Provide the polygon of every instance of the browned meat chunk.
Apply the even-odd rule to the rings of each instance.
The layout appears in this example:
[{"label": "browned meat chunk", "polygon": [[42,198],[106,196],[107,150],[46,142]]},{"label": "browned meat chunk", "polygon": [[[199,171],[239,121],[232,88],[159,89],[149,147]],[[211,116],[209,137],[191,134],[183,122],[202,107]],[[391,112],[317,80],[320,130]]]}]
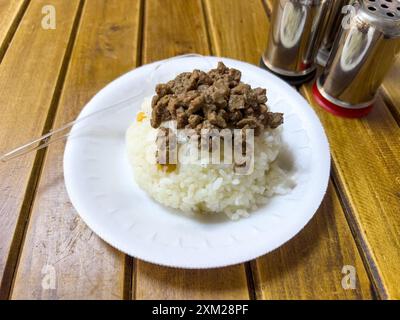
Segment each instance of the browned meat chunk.
[{"label": "browned meat chunk", "polygon": [[248,129],[252,129],[256,130],[254,132],[255,136],[260,135],[263,129],[264,129],[264,125],[254,117],[248,117],[244,119],[243,119],[237,123],[237,125],[239,128]]},{"label": "browned meat chunk", "polygon": [[162,121],[163,120],[161,115],[158,111],[159,108],[153,108],[152,113],[151,119],[151,123],[152,127],[157,128],[161,125]]},{"label": "browned meat chunk", "polygon": [[205,102],[205,100],[204,95],[200,95],[200,96],[192,100],[189,104],[188,112],[189,114],[193,114],[201,110]]},{"label": "browned meat chunk", "polygon": [[278,127],[283,124],[284,120],[283,115],[282,113],[276,113],[268,112],[268,118],[267,127],[268,125],[271,129],[275,129]]},{"label": "browned meat chunk", "polygon": [[229,110],[232,111],[243,109],[245,109],[245,97],[241,95],[232,95],[230,96],[229,105]]},{"label": "browned meat chunk", "polygon": [[207,118],[211,124],[220,128],[223,129],[227,127],[227,124],[224,118],[220,115],[218,115],[215,111],[210,113],[209,113]]},{"label": "browned meat chunk", "polygon": [[243,119],[238,122],[237,124],[238,128],[245,128],[243,127],[250,128],[256,128],[257,124],[257,120],[253,117],[250,117]]},{"label": "browned meat chunk", "polygon": [[208,73],[198,70],[182,73],[168,83],[157,85],[156,90],[157,95],[153,96],[151,125],[155,128],[159,128],[164,121],[176,120],[178,128],[192,128],[199,132],[203,129],[255,129],[255,135],[260,135],[265,128],[275,129],[283,123],[283,114],[270,112],[266,104],[267,102],[266,89],[260,88],[252,89],[250,85],[241,82],[241,72],[227,67],[220,61],[217,68],[209,71]]},{"label": "browned meat chunk", "polygon": [[257,102],[260,104],[265,104],[267,101],[268,100],[266,94],[266,89],[258,88],[254,89],[253,91],[256,96],[257,100]]},{"label": "browned meat chunk", "polygon": [[215,104],[217,106],[221,108],[225,108],[227,106],[227,102],[226,97],[227,96],[226,91],[222,88],[215,88],[215,86],[213,92],[210,93],[208,98],[209,103]]},{"label": "browned meat chunk", "polygon": [[191,128],[195,129],[199,123],[200,124],[203,120],[203,117],[200,116],[195,114],[191,114],[193,115],[190,115],[188,120],[190,128]]},{"label": "browned meat chunk", "polygon": [[236,123],[242,119],[243,117],[242,113],[239,111],[233,111],[235,112],[230,112],[228,113],[228,117],[231,123]]},{"label": "browned meat chunk", "polygon": [[158,96],[162,97],[168,94],[172,93],[170,86],[167,84],[158,84],[156,87],[156,92]]},{"label": "browned meat chunk", "polygon": [[177,123],[177,127],[178,129],[182,129],[185,128],[188,123],[188,116],[186,112],[185,112],[183,108],[179,108],[177,111],[177,118],[176,116]]},{"label": "browned meat chunk", "polygon": [[251,89],[252,88],[248,85],[241,82],[238,86],[234,87],[231,92],[233,94],[240,95],[244,95],[248,93]]},{"label": "browned meat chunk", "polygon": [[230,71],[229,70],[225,65],[223,62],[218,62],[217,68],[218,72],[223,73],[225,73],[226,71]]}]

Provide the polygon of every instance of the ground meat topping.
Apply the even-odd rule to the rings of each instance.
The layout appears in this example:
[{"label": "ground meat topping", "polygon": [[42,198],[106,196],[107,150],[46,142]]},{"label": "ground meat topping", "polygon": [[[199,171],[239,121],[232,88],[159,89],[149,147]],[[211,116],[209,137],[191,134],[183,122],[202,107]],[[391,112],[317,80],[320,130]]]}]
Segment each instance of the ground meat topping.
[{"label": "ground meat topping", "polygon": [[155,128],[159,128],[164,121],[176,120],[178,129],[190,128],[199,132],[203,129],[255,129],[255,136],[260,135],[265,128],[275,129],[283,123],[283,114],[270,112],[266,104],[267,102],[266,89],[258,88],[252,89],[250,85],[241,82],[241,71],[227,67],[220,61],[217,68],[206,73],[197,69],[190,73],[183,73],[167,83],[157,85],[156,94],[153,98],[151,124]]}]

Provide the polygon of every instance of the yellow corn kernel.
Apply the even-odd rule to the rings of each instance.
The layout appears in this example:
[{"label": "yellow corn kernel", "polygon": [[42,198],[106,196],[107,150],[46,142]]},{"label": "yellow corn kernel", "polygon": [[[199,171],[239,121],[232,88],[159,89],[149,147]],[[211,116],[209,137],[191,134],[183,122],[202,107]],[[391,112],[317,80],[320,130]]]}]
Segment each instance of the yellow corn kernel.
[{"label": "yellow corn kernel", "polygon": [[136,117],[136,121],[138,122],[142,122],[145,118],[146,120],[146,114],[143,112],[139,112]]},{"label": "yellow corn kernel", "polygon": [[174,172],[177,168],[177,165],[175,164],[157,164],[157,169],[166,173],[170,173]]}]

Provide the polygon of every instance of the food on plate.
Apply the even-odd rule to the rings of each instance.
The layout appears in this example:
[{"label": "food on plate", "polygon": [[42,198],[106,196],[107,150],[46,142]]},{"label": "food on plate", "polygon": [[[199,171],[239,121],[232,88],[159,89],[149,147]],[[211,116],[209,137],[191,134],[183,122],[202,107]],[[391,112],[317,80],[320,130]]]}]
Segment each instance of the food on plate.
[{"label": "food on plate", "polygon": [[241,82],[241,71],[226,67],[221,61],[217,68],[206,72],[196,70],[180,74],[173,80],[156,86],[156,95],[151,99],[146,99],[132,126],[128,129],[126,138],[129,160],[133,168],[135,179],[139,186],[157,201],[162,204],[186,213],[225,214],[232,219],[248,216],[250,212],[267,203],[273,195],[287,193],[295,186],[292,177],[280,168],[276,160],[282,147],[281,136],[284,114],[271,112],[267,105],[266,89],[253,87]]},{"label": "food on plate", "polygon": [[165,84],[159,84],[156,88],[157,95],[153,96],[151,124],[154,128],[159,128],[163,122],[173,120],[177,121],[177,128],[182,129],[187,127],[198,130],[205,129],[246,128],[255,129],[255,135],[261,134],[265,128],[275,129],[283,123],[283,114],[269,112],[267,105],[266,89],[259,88],[253,89],[247,84],[241,82],[241,74],[239,70],[227,68],[221,61],[217,68],[207,73],[197,70],[179,75],[173,80]]}]

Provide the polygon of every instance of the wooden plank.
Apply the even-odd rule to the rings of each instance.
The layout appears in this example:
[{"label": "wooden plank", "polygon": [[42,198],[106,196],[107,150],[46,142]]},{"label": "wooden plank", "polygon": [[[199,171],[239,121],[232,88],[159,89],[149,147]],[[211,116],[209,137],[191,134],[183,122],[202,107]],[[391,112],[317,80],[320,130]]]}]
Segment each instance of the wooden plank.
[{"label": "wooden plank", "polygon": [[27,6],[28,2],[27,0],[2,0],[0,3],[0,18],[1,16],[0,25],[0,62],[13,35]]},{"label": "wooden plank", "polygon": [[265,7],[266,12],[269,17],[271,17],[272,13],[272,11],[274,3],[275,0],[260,0],[264,2],[263,3]]},{"label": "wooden plank", "polygon": [[137,262],[137,280],[136,298],[145,300],[154,299],[176,300],[185,299],[208,300],[235,299],[249,299],[248,293],[244,265],[218,269],[197,270],[179,269],[161,267],[140,261]]},{"label": "wooden plank", "polygon": [[[54,30],[44,30],[41,25],[42,14],[41,9],[50,1],[38,0],[30,4],[8,50],[7,51],[0,66],[0,103],[2,110],[2,114],[0,118],[0,154],[36,136],[40,136],[46,124],[49,111],[52,107],[54,94],[59,88],[59,76],[65,65],[64,58],[68,49],[68,44],[73,28],[79,5],[79,0],[68,1],[58,0],[51,1],[58,12],[63,13],[58,16],[58,28]],[[34,165],[35,153],[0,165],[0,224],[2,229],[0,233],[0,297],[7,297],[10,287],[16,262],[18,257],[19,247],[23,237],[25,223],[29,215],[29,208],[31,204],[40,167]]]},{"label": "wooden plank", "polygon": [[[400,254],[392,255],[385,248],[393,248],[394,244],[398,246],[400,239],[398,231],[400,220],[395,212],[398,205],[398,196],[399,172],[395,157],[399,149],[393,150],[399,136],[396,127],[387,111],[383,102],[379,100],[376,109],[380,109],[364,121],[348,121],[338,120],[339,124],[332,125],[335,121],[332,116],[323,115],[328,127],[328,134],[332,134],[331,140],[333,152],[337,152],[336,165],[340,178],[348,177],[342,182],[352,205],[351,211],[356,215],[349,218],[355,224],[353,228],[362,234],[357,235],[364,250],[365,259],[370,262],[370,269],[381,298],[391,297],[398,298],[400,294],[399,285],[400,278],[395,270],[400,261]],[[398,84],[400,77],[400,57],[399,57],[383,83],[382,90],[385,101],[398,123],[400,123],[400,92]],[[353,162],[348,159],[350,155],[354,155],[353,160],[356,160],[356,173],[351,167]],[[356,177],[368,175],[361,187]],[[304,89],[312,102],[310,87]],[[343,138],[347,141],[348,149],[343,148]],[[379,239],[381,233],[384,238],[384,247]],[[357,123],[356,135],[354,135],[354,123]],[[364,204],[366,199],[374,204],[368,205]],[[385,226],[388,222],[390,226],[387,234]],[[355,190],[350,187],[356,184],[360,186]],[[364,165],[360,168],[358,164],[361,160]],[[351,149],[355,143],[357,150]],[[374,157],[370,154],[383,155]],[[375,257],[374,252],[379,250]],[[361,140],[365,142],[360,145]],[[382,121],[378,125],[377,121]],[[342,129],[342,125],[347,127]]]},{"label": "wooden plank", "polygon": [[[256,281],[257,298],[264,299],[293,299],[308,298],[312,299],[329,298],[371,298],[368,280],[357,250],[336,195],[335,190],[331,187],[328,194],[315,218],[298,237],[273,253],[256,260],[252,265],[253,275]],[[254,12],[263,12],[262,3],[257,0],[243,2],[239,0],[222,0],[218,1],[206,0],[207,13],[212,16],[207,19],[214,24],[209,27],[214,31],[213,41],[218,41],[222,43],[212,43],[217,55],[230,56],[236,57],[246,61],[259,62],[256,58],[263,50],[266,30],[260,31],[260,26],[267,26],[268,22],[265,14],[254,15]],[[341,286],[341,271],[343,266],[349,264],[355,266],[359,277],[359,287],[355,290],[345,291]],[[229,16],[221,16],[218,12],[229,5]],[[219,35],[227,33],[235,34],[236,38],[223,37]],[[239,24],[231,22],[242,19],[243,23]],[[256,41],[250,35],[256,35],[260,38]],[[246,48],[250,48],[255,53],[247,53]]]},{"label": "wooden plank", "polygon": [[310,84],[303,87],[301,91],[317,112],[324,126],[330,141],[337,182],[343,192],[342,197],[347,206],[347,218],[359,245],[362,250],[363,259],[368,262],[366,266],[369,270],[374,285],[380,298],[400,299],[400,276],[398,270],[400,259],[400,218],[399,213],[400,157],[400,130],[380,96],[371,114],[367,118],[356,120],[336,117],[326,112],[318,106],[313,97]]},{"label": "wooden plank", "polygon": [[[137,260],[136,269],[136,275],[135,298],[141,299],[248,299],[249,295],[244,265],[235,266],[216,270],[184,270],[168,268],[153,265]],[[194,52],[205,54],[210,54],[207,40],[206,31],[201,3],[199,0],[155,0],[146,2],[145,16],[143,56],[143,62],[147,63],[179,54]]]},{"label": "wooden plank", "polygon": [[153,61],[173,56],[191,53],[209,54],[208,45],[201,3],[200,0],[179,0],[175,1],[171,0],[153,0],[145,3],[145,14],[143,36],[143,42],[142,59],[144,64]]},{"label": "wooden plank", "polygon": [[262,53],[265,48],[269,26],[269,22],[265,15],[261,1],[257,0],[245,1],[239,1],[235,0],[231,1],[221,1],[205,0],[205,8],[211,31],[211,43],[216,54],[222,56],[228,56],[232,58],[246,61],[258,65]]},{"label": "wooden plank", "polygon": [[[328,190],[327,195],[316,215],[306,228],[292,240],[281,248],[258,260],[253,265],[256,277],[256,286],[257,296],[262,299],[371,299],[370,283],[353,239],[342,209],[335,191],[331,184]],[[345,290],[342,285],[342,280],[348,271],[345,266],[354,267],[356,279],[355,288]]]},{"label": "wooden plank", "polygon": [[394,64],[385,79],[382,86],[382,92],[386,103],[389,107],[391,109],[392,113],[399,124],[400,124],[400,84],[399,86],[400,78],[400,53]]},{"label": "wooden plank", "polygon": [[[72,206],[65,189],[63,175],[63,158],[64,142],[50,147],[46,157],[24,245],[14,286],[12,299],[120,299],[124,297],[125,285],[124,281],[125,265],[125,258],[124,254],[110,247],[97,237],[81,220]],[[73,120],[88,100],[110,81],[133,68],[137,63],[136,55],[139,37],[140,11],[141,0],[109,0],[105,1],[86,1],[83,12],[77,38],[66,77],[56,116],[55,127]],[[42,288],[43,275],[41,271],[45,265],[53,266],[57,281],[55,290],[46,290]]]}]

